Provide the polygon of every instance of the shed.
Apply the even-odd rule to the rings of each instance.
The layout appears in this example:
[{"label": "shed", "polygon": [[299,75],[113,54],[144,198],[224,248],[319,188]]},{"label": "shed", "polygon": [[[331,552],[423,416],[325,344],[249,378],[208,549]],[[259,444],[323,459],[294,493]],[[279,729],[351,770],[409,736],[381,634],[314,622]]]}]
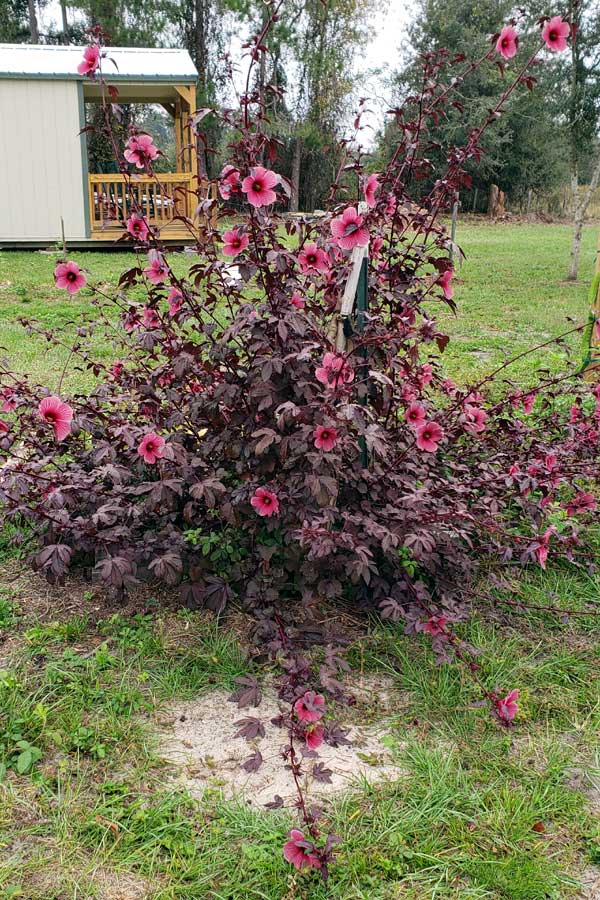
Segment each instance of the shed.
[{"label": "shed", "polygon": [[[0,246],[44,246],[61,239],[62,219],[66,240],[75,245],[113,241],[122,234],[130,200],[122,173],[106,174],[89,171],[86,132],[85,104],[101,102],[100,84],[77,73],[84,47],[0,43]],[[197,204],[197,167],[196,146],[189,127],[189,114],[195,110],[197,71],[187,51],[179,49],[146,49],[108,47],[102,71],[108,84],[117,86],[120,103],[159,103],[171,114],[175,128],[176,158],[175,171],[152,176],[136,174],[133,184],[147,220],[160,226],[163,239],[180,241],[190,234],[177,216],[192,216]]]}]

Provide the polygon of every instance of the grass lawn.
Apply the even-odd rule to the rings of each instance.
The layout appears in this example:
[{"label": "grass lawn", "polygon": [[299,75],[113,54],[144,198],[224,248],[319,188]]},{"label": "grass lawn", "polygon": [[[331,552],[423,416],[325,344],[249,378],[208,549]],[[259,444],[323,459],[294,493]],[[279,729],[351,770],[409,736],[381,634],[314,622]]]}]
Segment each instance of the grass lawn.
[{"label": "grass lawn", "polygon": [[[482,650],[480,676],[489,688],[521,689],[520,710],[514,728],[502,729],[479,704],[473,684],[459,665],[434,666],[427,638],[406,638],[400,627],[352,623],[352,679],[375,678],[386,684],[394,700],[384,722],[385,745],[402,774],[392,781],[375,782],[379,759],[368,760],[374,775],[326,803],[323,827],[343,838],[326,886],[315,872],[298,873],[282,860],[281,848],[294,817],[289,811],[268,812],[223,797],[219,771],[204,799],[193,798],[162,751],[158,727],[171,702],[231,688],[243,673],[266,676],[247,655],[238,616],[218,627],[203,614],[178,611],[148,594],[133,597],[121,609],[93,588],[75,581],[52,589],[28,573],[18,551],[4,549],[0,535],[0,898],[34,900],[447,900],[598,900],[600,893],[600,743],[600,644],[594,606],[600,613],[600,575],[566,563],[504,576],[503,586],[482,585],[482,594],[504,601],[487,610],[487,599],[460,635]],[[575,285],[560,284],[567,261],[569,230],[559,226],[462,227],[458,236],[467,254],[457,290],[460,318],[447,320],[455,340],[447,354],[453,376],[463,379],[483,372],[512,352],[564,329],[567,315],[584,321],[596,229],[586,229],[581,281]],[[60,354],[48,355],[35,340],[23,337],[14,322],[19,314],[34,314],[49,326],[70,329],[74,315],[86,311],[86,293],[69,302],[51,286],[52,257],[3,251],[0,255],[0,341],[20,368],[35,372],[42,381],[58,377]],[[112,283],[127,261],[123,254],[76,254],[96,276]],[[527,383],[535,365],[559,366],[558,355],[547,353],[518,366],[515,377]],[[531,606],[555,605],[582,612],[565,618],[541,611],[515,612],[518,599]],[[599,555],[600,534],[590,534],[590,557]],[[375,707],[361,710],[365,717],[380,715]],[[86,384],[75,374],[72,385]]]},{"label": "grass lawn", "polygon": [[[580,281],[574,284],[563,282],[568,260],[570,229],[562,225],[520,225],[508,226],[466,225],[459,227],[458,239],[466,255],[466,262],[459,268],[455,296],[460,310],[457,318],[442,311],[443,326],[453,337],[445,356],[449,374],[461,381],[476,379],[505,359],[505,354],[513,355],[572,328],[569,316],[578,324],[588,319],[587,292],[593,271],[597,228],[589,226],[584,232]],[[25,335],[17,320],[21,315],[36,318],[46,327],[69,336],[74,333],[75,323],[89,310],[88,293],[85,289],[71,300],[53,286],[54,256],[22,251],[0,251],[0,345],[6,349],[6,354],[20,370],[31,372],[44,383],[57,381],[65,361],[65,352],[48,348],[43,340]],[[89,270],[94,281],[113,289],[121,272],[136,262],[132,254],[87,252],[69,254]],[[528,383],[536,369],[548,367],[556,371],[564,364],[564,352],[555,347],[550,347],[522,360],[508,371],[517,382]],[[72,371],[68,383],[74,390],[90,385],[89,377]],[[99,358],[112,359],[112,350],[98,339],[96,348]],[[577,334],[566,343],[579,359],[580,338]],[[175,265],[183,274],[189,262],[181,256]]]}]

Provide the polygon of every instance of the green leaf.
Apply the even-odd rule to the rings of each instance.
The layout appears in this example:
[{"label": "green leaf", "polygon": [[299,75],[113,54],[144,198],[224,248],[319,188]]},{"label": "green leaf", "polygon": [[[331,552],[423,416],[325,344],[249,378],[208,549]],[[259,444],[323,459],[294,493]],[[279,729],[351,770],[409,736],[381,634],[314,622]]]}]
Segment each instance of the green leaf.
[{"label": "green leaf", "polygon": [[16,760],[15,769],[18,774],[26,774],[32,767],[34,760],[32,751],[28,748],[20,753]]}]

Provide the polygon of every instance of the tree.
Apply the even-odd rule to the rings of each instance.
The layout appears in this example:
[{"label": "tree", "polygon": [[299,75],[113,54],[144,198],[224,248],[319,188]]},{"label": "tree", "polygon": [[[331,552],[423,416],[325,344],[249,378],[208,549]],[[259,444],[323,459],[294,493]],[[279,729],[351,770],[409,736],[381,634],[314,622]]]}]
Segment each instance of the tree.
[{"label": "tree", "polygon": [[[533,92],[522,90],[512,96],[496,129],[486,135],[484,156],[468,165],[473,187],[486,194],[492,183],[498,185],[513,203],[521,203],[531,190],[545,191],[566,179],[567,133],[560,119],[561,109],[556,97],[555,70],[537,66],[534,73],[541,83]],[[410,35],[413,50],[406,64],[396,75],[394,87],[401,96],[418,88],[419,54],[446,48],[450,55],[459,54],[481,57],[490,49],[490,37],[510,18],[514,5],[506,0],[420,0]],[[439,148],[432,147],[432,160],[439,161],[448,146],[461,144],[482,114],[502,94],[512,63],[506,70],[490,62],[469,76],[455,96],[457,106],[448,105],[437,126],[431,132],[432,144],[439,142]],[[389,125],[381,137],[381,154],[386,159],[395,138],[395,125]],[[526,57],[539,42],[539,33],[521,36],[520,56]],[[423,189],[430,187],[425,179]]]},{"label": "tree", "polygon": [[[568,280],[577,280],[579,265],[581,238],[585,215],[594,191],[600,178],[600,152],[597,133],[600,108],[600,81],[598,77],[600,65],[600,3],[596,0],[570,0],[569,14],[572,27],[570,51],[570,56],[563,65],[568,86],[568,116],[570,181],[572,198],[573,232]],[[588,187],[580,197],[580,188],[587,161]]]}]

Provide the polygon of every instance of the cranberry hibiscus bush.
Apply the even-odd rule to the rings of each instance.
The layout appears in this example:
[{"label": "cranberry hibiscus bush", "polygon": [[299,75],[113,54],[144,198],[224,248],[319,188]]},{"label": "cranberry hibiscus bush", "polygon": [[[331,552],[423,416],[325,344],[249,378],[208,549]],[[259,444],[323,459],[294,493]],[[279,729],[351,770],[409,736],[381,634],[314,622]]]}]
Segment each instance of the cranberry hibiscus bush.
[{"label": "cranberry hibiscus bush", "polygon": [[[540,48],[513,75],[497,103],[461,147],[448,147],[446,172],[432,172],[428,123],[441,119],[448,104],[459,106],[459,86],[478,66],[509,61],[519,50],[516,21],[502,28],[485,57],[473,62],[441,52],[423,55],[423,88],[391,112],[398,128],[398,145],[385,171],[368,175],[355,140],[345,142],[344,163],[331,189],[328,212],[322,217],[282,217],[289,185],[276,171],[278,141],[265,132],[261,94],[252,88],[252,64],[238,112],[200,110],[193,119],[197,126],[207,114],[220,115],[233,135],[230,160],[218,179],[219,202],[199,196],[197,221],[184,220],[190,235],[190,268],[185,278],[175,273],[160,234],[137,203],[132,185],[138,171],[151,175],[159,151],[149,135],[132,131],[123,149],[113,137],[112,120],[119,112],[116,89],[104,85],[100,31],[96,31],[79,70],[102,85],[105,127],[130,193],[131,210],[122,237],[134,244],[139,263],[121,276],[119,290],[111,297],[71,260],[57,264],[55,283],[73,295],[87,283],[93,291],[94,321],[81,325],[69,358],[90,369],[98,381],[89,396],[65,396],[1,367],[0,496],[4,521],[32,530],[36,544],[33,565],[53,581],[75,567],[91,570],[98,580],[118,593],[147,577],[180,587],[185,603],[221,611],[234,598],[258,614],[264,640],[279,650],[298,623],[300,610],[338,601],[379,608],[384,617],[403,621],[407,632],[427,632],[439,656],[469,654],[451,629],[468,612],[468,579],[485,559],[545,565],[549,553],[579,554],[578,525],[593,513],[600,424],[600,394],[575,383],[572,376],[545,374],[523,390],[508,382],[510,359],[475,386],[459,387],[444,376],[440,358],[449,340],[435,320],[442,303],[453,308],[450,242],[440,218],[467,177],[465,167],[481,157],[484,136],[516,89],[534,87],[530,70],[540,51],[564,49],[570,25],[556,17],[543,21]],[[358,319],[339,322],[341,300],[356,248],[369,247],[369,310]],[[115,348],[110,367],[92,359],[85,341],[94,331]],[[481,686],[503,722],[511,722],[516,712],[516,693],[504,697]],[[277,14],[277,7],[249,48],[253,63],[266,51],[263,41]],[[63,344],[63,337],[27,323],[51,343]],[[329,667],[324,668],[327,687],[337,689]]]}]

